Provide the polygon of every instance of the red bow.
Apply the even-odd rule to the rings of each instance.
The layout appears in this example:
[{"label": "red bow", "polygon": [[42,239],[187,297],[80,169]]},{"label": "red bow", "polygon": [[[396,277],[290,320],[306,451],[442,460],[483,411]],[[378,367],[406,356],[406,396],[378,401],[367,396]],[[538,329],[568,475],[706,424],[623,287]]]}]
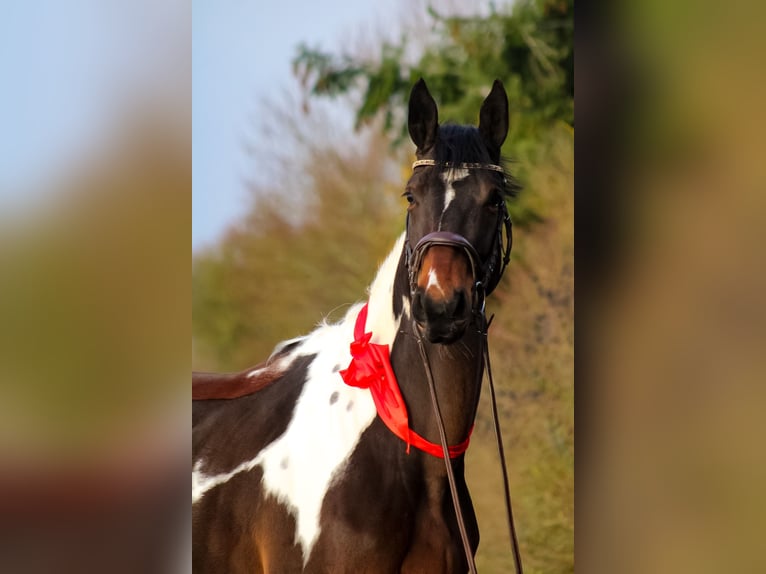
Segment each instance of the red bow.
[{"label": "red bow", "polygon": [[[350,346],[352,359],[347,369],[340,371],[341,376],[346,384],[360,388],[369,388],[379,416],[388,429],[407,444],[407,452],[409,455],[411,445],[434,456],[443,458],[443,451],[441,446],[426,440],[409,428],[407,409],[391,365],[388,345],[371,344],[372,332],[364,333],[369,305],[365,304],[360,311],[355,324],[354,339]],[[450,458],[455,458],[467,450],[471,434],[469,430],[469,435],[462,443],[448,447]]]},{"label": "red bow", "polygon": [[370,343],[372,332],[364,333],[368,309],[367,303],[358,315],[355,327],[355,339],[350,346],[352,359],[348,368],[339,372],[345,383],[351,386],[370,389],[378,414],[389,429],[407,443],[409,452],[410,440],[403,437],[409,437],[408,414],[391,365],[388,345]]}]

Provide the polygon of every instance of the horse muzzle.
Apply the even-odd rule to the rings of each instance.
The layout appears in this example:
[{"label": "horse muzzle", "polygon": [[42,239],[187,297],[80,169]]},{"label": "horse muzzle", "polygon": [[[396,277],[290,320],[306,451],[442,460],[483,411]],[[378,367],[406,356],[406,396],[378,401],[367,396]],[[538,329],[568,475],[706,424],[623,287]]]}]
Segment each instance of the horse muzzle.
[{"label": "horse muzzle", "polygon": [[429,342],[433,343],[450,344],[462,337],[470,319],[470,300],[463,290],[456,290],[449,299],[431,297],[425,291],[418,289],[413,296],[412,305],[412,312],[416,322]]},{"label": "horse muzzle", "polygon": [[432,343],[450,344],[462,337],[471,318],[472,311],[474,283],[477,255],[470,243],[460,235],[446,232],[436,232],[425,236],[416,246],[413,252],[411,275],[412,314],[427,340]]}]

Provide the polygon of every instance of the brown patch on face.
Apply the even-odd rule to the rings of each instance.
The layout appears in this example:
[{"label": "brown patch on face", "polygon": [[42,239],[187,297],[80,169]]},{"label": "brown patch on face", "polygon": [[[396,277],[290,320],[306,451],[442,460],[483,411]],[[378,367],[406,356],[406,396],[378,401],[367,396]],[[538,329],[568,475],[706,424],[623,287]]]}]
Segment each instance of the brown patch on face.
[{"label": "brown patch on face", "polygon": [[419,271],[417,284],[429,298],[435,301],[450,300],[454,295],[455,291],[462,290],[469,293],[472,287],[472,276],[468,260],[462,252],[452,246],[436,245],[429,248],[425,254]]}]

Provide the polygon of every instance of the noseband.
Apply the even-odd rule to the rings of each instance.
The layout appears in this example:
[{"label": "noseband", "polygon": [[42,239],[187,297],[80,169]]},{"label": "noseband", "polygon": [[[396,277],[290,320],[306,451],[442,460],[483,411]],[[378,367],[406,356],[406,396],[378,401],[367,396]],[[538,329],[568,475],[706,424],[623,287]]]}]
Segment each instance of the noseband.
[{"label": "noseband", "polygon": [[[473,298],[473,311],[483,310],[485,296],[491,293],[499,282],[509,262],[512,244],[512,223],[504,200],[498,207],[498,215],[492,252],[484,262],[475,248],[464,236],[449,231],[437,231],[424,235],[412,249],[409,237],[409,211],[406,220],[405,250],[411,295],[414,294],[417,287],[417,275],[426,252],[430,247],[438,245],[453,247],[463,251],[469,260],[474,281]],[[505,173],[501,166],[493,164],[471,163],[444,163],[443,166],[448,169],[482,169]],[[437,162],[433,160],[419,160],[413,163],[413,169],[422,166],[437,166]],[[505,228],[505,244],[503,240],[503,228]]]}]

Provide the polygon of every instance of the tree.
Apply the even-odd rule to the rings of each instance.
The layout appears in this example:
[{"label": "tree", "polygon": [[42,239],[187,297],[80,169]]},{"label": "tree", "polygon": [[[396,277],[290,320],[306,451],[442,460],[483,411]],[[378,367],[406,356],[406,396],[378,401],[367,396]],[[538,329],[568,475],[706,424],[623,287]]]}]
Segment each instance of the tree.
[{"label": "tree", "polygon": [[574,126],[573,0],[523,0],[503,12],[492,7],[490,16],[444,16],[429,7],[434,39],[415,63],[409,63],[406,58],[411,42],[405,34],[397,44],[384,43],[376,60],[366,61],[349,54],[335,55],[301,45],[293,63],[294,71],[312,96],[331,97],[359,90],[364,94],[356,113],[357,126],[368,123],[380,113],[384,117],[384,129],[393,135],[396,145],[406,140],[406,123],[403,118],[410,87],[421,77],[426,78],[431,92],[439,103],[442,117],[461,123],[474,123],[476,113],[495,78],[504,82],[511,104],[512,124],[508,139],[516,152],[539,141],[540,132],[558,120]]}]

